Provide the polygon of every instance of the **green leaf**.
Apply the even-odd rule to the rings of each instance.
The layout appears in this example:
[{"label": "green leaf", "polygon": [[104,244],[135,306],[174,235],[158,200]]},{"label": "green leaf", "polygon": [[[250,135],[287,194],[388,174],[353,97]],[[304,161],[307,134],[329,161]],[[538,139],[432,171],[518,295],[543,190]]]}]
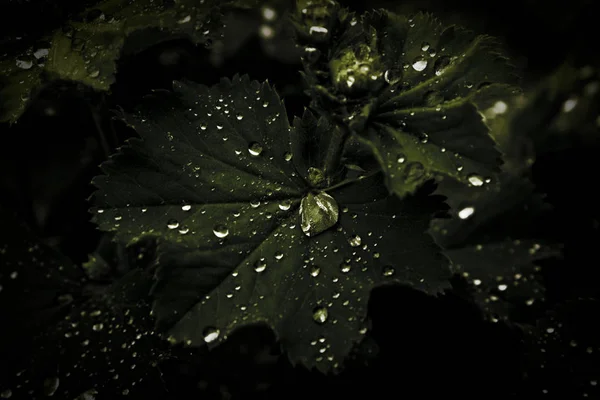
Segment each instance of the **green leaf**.
[{"label": "green leaf", "polygon": [[[349,49],[341,45],[337,57],[347,57],[347,51],[353,52],[356,62],[348,72],[331,70],[335,73],[356,74],[361,70],[368,71],[364,78],[373,80],[369,87],[377,97],[360,123],[349,123],[372,150],[385,172],[389,189],[400,196],[412,193],[426,180],[440,176],[457,180],[467,184],[469,174],[475,173],[485,176],[497,170],[501,162],[499,153],[479,110],[479,104],[511,95],[514,90],[511,86],[517,79],[512,67],[498,51],[496,41],[487,36],[477,36],[457,26],[444,28],[430,15],[420,13],[411,19],[382,10],[363,16],[363,40],[368,46]],[[347,31],[349,37],[360,36],[359,27]],[[346,82],[353,87],[361,80],[356,77]],[[366,120],[366,129],[361,128]],[[384,87],[378,89],[377,82]]]},{"label": "green leaf", "polygon": [[471,283],[474,290],[474,299],[492,320],[509,320],[517,307],[529,307],[544,300],[545,291],[536,261],[559,256],[562,246],[539,239],[543,233],[543,220],[547,219],[550,206],[544,202],[542,195],[535,192],[533,184],[526,179],[515,177],[505,173],[497,176],[497,181],[492,185],[473,187],[465,187],[454,181],[442,181],[437,191],[454,193],[448,200],[451,210],[449,218],[432,220],[430,231],[438,244],[444,248],[444,253],[451,262],[453,271]]},{"label": "green leaf", "polygon": [[73,21],[47,37],[51,44],[47,57],[38,57],[36,49],[30,48],[13,60],[9,57],[0,63],[0,69],[4,76],[1,94],[2,106],[0,121],[16,121],[25,109],[29,97],[42,82],[55,79],[70,80],[82,83],[100,91],[107,91],[115,80],[116,64],[122,53],[137,53],[162,41],[188,37],[194,43],[201,43],[214,36],[217,30],[218,13],[215,7],[217,3],[209,1],[178,0],[174,6],[165,5],[159,1],[146,0],[131,2],[125,2],[118,0],[106,0],[93,7],[87,9]]},{"label": "green leaf", "polygon": [[18,218],[10,212],[0,208],[0,218],[2,225],[0,232],[0,322],[5,340],[0,348],[0,352],[5,349],[4,343],[9,343],[12,347],[21,340],[35,333],[71,306],[74,301],[81,298],[84,277],[81,271],[69,260],[41,242]]},{"label": "green leaf", "polygon": [[[95,220],[102,230],[114,231],[118,240],[133,242],[149,234],[159,239],[159,267],[156,274],[154,311],[160,328],[166,328],[172,340],[196,346],[219,344],[241,325],[262,323],[273,329],[293,362],[326,371],[337,371],[354,344],[363,337],[370,289],[386,282],[402,283],[433,295],[448,287],[449,271],[434,242],[426,232],[431,214],[444,207],[438,196],[410,196],[403,200],[389,195],[379,172],[347,180],[342,177],[326,189],[311,185],[311,170],[318,167],[319,155],[310,152],[329,137],[315,134],[327,124],[307,113],[290,128],[282,102],[270,86],[235,77],[211,88],[189,83],[176,84],[177,96],[163,99],[130,120],[143,139],[133,139],[102,167],[104,174],[93,181],[99,189],[93,196]],[[315,231],[302,230],[302,217],[317,225]],[[338,215],[328,210],[320,220],[319,202],[331,211],[337,205]]]},{"label": "green leaf", "polygon": [[118,398],[123,395],[140,395],[150,387],[154,397],[165,390],[160,379],[160,370],[156,368],[158,361],[168,355],[170,346],[153,331],[153,321],[148,293],[152,283],[152,274],[140,269],[135,269],[113,284],[104,292],[73,308],[69,314],[57,323],[44,329],[29,348],[22,349],[21,357],[10,364],[10,372],[0,388],[0,392],[11,391],[13,398],[41,398],[47,396],[64,399],[73,399],[80,395],[84,399],[89,399],[82,393],[97,394],[102,398]]}]

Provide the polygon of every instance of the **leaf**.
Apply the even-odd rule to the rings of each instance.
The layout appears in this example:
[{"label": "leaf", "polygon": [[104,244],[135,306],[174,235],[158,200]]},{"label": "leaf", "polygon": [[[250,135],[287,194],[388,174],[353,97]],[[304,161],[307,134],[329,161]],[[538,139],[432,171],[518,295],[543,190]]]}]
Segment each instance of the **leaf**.
[{"label": "leaf", "polygon": [[[115,80],[116,63],[124,50],[130,53],[139,52],[162,41],[179,38],[189,38],[194,43],[201,43],[213,37],[218,28],[216,24],[218,17],[214,2],[208,1],[179,0],[171,7],[162,2],[147,0],[128,2],[116,0],[107,0],[87,9],[73,21],[44,39],[51,42],[50,49],[38,57],[38,50],[31,48],[18,56],[16,60],[8,58],[0,63],[0,68],[4,76],[4,86],[1,93],[3,110],[0,116],[0,121],[16,121],[23,111],[32,92],[40,83],[55,79],[70,80],[85,84],[99,91],[107,91]],[[141,35],[145,40],[138,40]]]},{"label": "leaf", "polygon": [[[54,320],[70,307],[74,301],[81,299],[84,277],[80,270],[69,260],[41,242],[17,217],[7,210],[0,209],[0,218],[2,225],[0,232],[0,326],[2,326],[4,341],[0,351],[11,351],[16,344],[33,336],[38,330]],[[4,343],[11,345],[5,348]]]},{"label": "leaf", "polygon": [[543,221],[548,218],[549,205],[545,203],[541,194],[535,192],[533,184],[528,180],[501,173],[493,185],[466,188],[454,181],[442,181],[440,191],[454,193],[448,200],[451,209],[450,218],[432,220],[431,233],[452,264],[453,272],[467,279],[475,290],[474,297],[478,305],[494,320],[511,320],[516,307],[531,306],[544,300],[545,289],[535,262],[561,255],[561,245],[540,239],[545,229]]},{"label": "leaf", "polygon": [[[389,189],[400,196],[412,193],[426,180],[440,176],[457,180],[466,184],[468,175],[474,173],[485,176],[499,170],[500,155],[478,108],[479,103],[512,95],[517,78],[512,67],[498,51],[496,41],[487,36],[476,36],[461,28],[454,26],[443,28],[431,15],[420,13],[411,19],[382,10],[362,16],[363,34],[370,57],[363,60],[364,49],[345,50],[342,37],[338,58],[349,52],[354,51],[357,65],[348,70],[347,75],[356,68],[365,70],[372,82],[370,86],[377,96],[366,117],[349,124],[372,150],[385,172]],[[347,36],[355,37],[357,28],[348,30]],[[354,87],[359,78],[353,78],[346,83]],[[366,129],[361,128],[366,123]]]},{"label": "leaf", "polygon": [[94,399],[113,399],[125,395],[142,395],[157,398],[165,392],[156,363],[168,355],[169,345],[152,330],[153,322],[148,294],[152,283],[152,274],[137,268],[110,287],[101,295],[94,296],[84,303],[74,307],[68,315],[56,324],[46,328],[35,340],[32,347],[22,349],[21,358],[10,364],[11,372],[0,388],[0,392],[10,392],[13,398],[40,398],[48,396],[64,399],[73,399],[80,395],[85,399],[84,393],[95,394]]},{"label": "leaf", "polygon": [[[281,100],[270,86],[237,76],[211,88],[191,83],[179,83],[174,87],[178,96],[160,100],[140,115],[128,118],[143,139],[133,139],[102,167],[105,174],[95,179],[94,220],[102,230],[114,231],[118,240],[132,243],[149,234],[159,239],[159,263],[154,290],[154,313],[160,328],[167,328],[172,340],[196,346],[221,343],[238,327],[249,324],[266,324],[273,329],[293,362],[324,371],[338,370],[352,346],[363,337],[370,289],[387,281],[409,285],[433,295],[447,287],[448,269],[426,231],[430,215],[443,207],[438,196],[412,196],[402,200],[388,194],[379,172],[357,179],[337,181],[323,189],[313,186],[309,171],[319,167],[319,157],[308,150],[329,139],[316,134],[325,124],[307,113],[290,128]],[[337,224],[308,236],[301,228],[300,204],[303,200],[312,216],[316,197],[329,195],[338,206]]]}]

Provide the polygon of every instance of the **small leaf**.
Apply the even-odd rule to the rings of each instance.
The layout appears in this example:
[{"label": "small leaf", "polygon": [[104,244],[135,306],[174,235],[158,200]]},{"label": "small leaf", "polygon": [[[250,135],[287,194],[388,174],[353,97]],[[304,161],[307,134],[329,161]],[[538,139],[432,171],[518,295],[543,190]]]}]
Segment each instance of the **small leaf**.
[{"label": "small leaf", "polygon": [[221,344],[236,328],[249,324],[266,324],[273,329],[293,362],[326,371],[337,371],[350,350],[362,337],[371,288],[389,281],[409,285],[433,295],[448,287],[449,270],[426,231],[431,214],[444,207],[438,196],[412,196],[402,200],[388,194],[380,172],[345,181],[343,176],[326,187],[314,188],[309,171],[318,167],[319,156],[307,151],[330,139],[315,133],[327,125],[307,113],[290,128],[281,99],[268,85],[237,77],[210,88],[190,83],[175,84],[177,96],[161,99],[139,116],[129,118],[143,139],[134,139],[101,168],[106,173],[93,181],[99,189],[93,197],[95,220],[103,230],[114,231],[119,240],[132,243],[149,234],[159,240],[159,267],[156,274],[154,311],[160,328],[166,328],[174,340],[196,346]]}]

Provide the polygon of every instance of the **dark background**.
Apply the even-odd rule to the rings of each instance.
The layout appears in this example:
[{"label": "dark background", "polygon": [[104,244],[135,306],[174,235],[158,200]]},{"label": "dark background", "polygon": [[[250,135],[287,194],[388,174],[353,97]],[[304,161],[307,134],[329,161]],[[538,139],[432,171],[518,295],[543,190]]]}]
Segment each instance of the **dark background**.
[{"label": "dark background", "polygon": [[[379,347],[379,356],[369,357],[369,367],[364,366],[363,353],[340,377],[325,377],[288,365],[284,357],[259,361],[251,355],[239,353],[240,346],[261,348],[272,342],[269,332],[260,329],[238,335],[225,349],[184,362],[167,360],[161,368],[172,399],[262,396],[266,398],[387,396],[411,398],[433,395],[488,399],[495,398],[600,398],[598,390],[590,381],[600,378],[597,362],[600,340],[595,322],[599,319],[596,247],[599,243],[597,198],[594,193],[597,182],[598,138],[584,142],[575,135],[568,146],[542,151],[533,167],[533,180],[555,208],[552,221],[565,243],[565,259],[544,265],[550,307],[576,299],[556,312],[565,332],[559,340],[548,342],[546,354],[533,350],[515,329],[482,322],[473,307],[453,296],[437,301],[403,289],[377,290],[370,306],[373,323],[372,341]],[[13,211],[46,243],[56,247],[76,263],[82,263],[97,247],[102,235],[89,221],[87,197],[92,193],[91,178],[99,173],[98,165],[133,133],[109,118],[115,105],[130,108],[152,88],[167,88],[172,79],[186,77],[209,85],[237,73],[248,73],[253,80],[269,79],[282,94],[290,115],[300,113],[309,100],[302,93],[299,76],[300,65],[267,55],[258,35],[239,32],[227,38],[237,50],[217,68],[209,60],[210,47],[196,46],[182,40],[164,43],[121,60],[113,92],[106,97],[64,81],[46,87],[34,100],[16,125],[0,125],[0,206]],[[523,88],[532,89],[566,60],[581,68],[586,65],[598,66],[597,15],[592,12],[593,0],[552,1],[510,0],[500,2],[434,1],[373,1],[346,3],[359,12],[378,6],[409,13],[421,10],[433,12],[445,22],[458,22],[480,32],[498,36],[515,62],[523,68]],[[8,53],[56,28],[94,1],[60,0],[3,1],[0,16],[0,53]],[[240,21],[252,21],[258,13],[236,13]],[[282,47],[277,53],[294,56],[289,47]],[[589,354],[594,353],[593,363],[582,354]],[[522,380],[524,366],[530,379]]]}]

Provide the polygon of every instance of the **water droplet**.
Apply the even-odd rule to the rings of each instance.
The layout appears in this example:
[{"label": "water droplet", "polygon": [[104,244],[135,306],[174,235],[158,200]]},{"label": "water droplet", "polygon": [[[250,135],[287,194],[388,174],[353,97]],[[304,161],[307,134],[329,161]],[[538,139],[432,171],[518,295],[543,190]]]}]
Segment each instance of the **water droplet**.
[{"label": "water droplet", "polygon": [[311,268],[310,275],[314,277],[317,277],[320,273],[321,270],[320,267],[316,266],[312,266]]},{"label": "water droplet", "polygon": [[292,204],[291,200],[284,200],[280,203],[279,204],[279,209],[286,211],[290,209]]},{"label": "water droplet", "polygon": [[411,162],[406,165],[404,175],[404,181],[408,183],[413,183],[421,179],[425,174],[425,170],[423,165],[419,162]]},{"label": "water droplet", "polygon": [[470,206],[462,209],[458,212],[458,215],[460,219],[466,219],[472,216],[475,210],[474,207]]},{"label": "water droplet", "polygon": [[214,235],[218,238],[224,238],[228,236],[229,232],[228,228],[226,226],[222,225],[218,225],[214,227],[213,231]]},{"label": "water droplet", "polygon": [[284,254],[281,252],[279,251],[275,253],[275,259],[277,260],[281,260],[283,258]]},{"label": "water droplet", "polygon": [[0,398],[4,399],[8,399],[12,397],[12,391],[9,389],[7,389],[0,393]]},{"label": "water droplet", "polygon": [[345,262],[340,265],[340,271],[343,273],[348,273],[351,269],[351,265],[349,263],[345,263]]},{"label": "water droplet", "polygon": [[383,270],[383,275],[387,277],[393,276],[395,273],[395,269],[391,266],[385,266]]},{"label": "water droplet", "polygon": [[389,84],[394,84],[398,82],[401,78],[401,73],[398,71],[390,69],[389,69],[384,72],[384,80]]},{"label": "water droplet", "polygon": [[359,235],[353,234],[348,240],[349,244],[353,247],[356,247],[361,245],[362,241],[361,237]]},{"label": "water droplet", "polygon": [[260,272],[258,273],[265,271],[267,265],[265,260],[266,259],[262,258],[255,263],[254,268],[255,272]]},{"label": "water droplet", "polygon": [[267,21],[273,21],[276,17],[277,15],[275,10],[274,9],[267,6],[266,6],[262,8],[262,12],[261,13],[263,18]]},{"label": "water droplet", "polygon": [[434,68],[436,76],[438,76],[442,75],[446,68],[449,66],[450,62],[450,58],[447,56],[443,56],[439,58],[438,58],[434,64]]},{"label": "water droplet", "polygon": [[567,113],[573,110],[576,106],[578,102],[577,98],[571,98],[567,100],[564,103],[562,108],[563,112]]},{"label": "water droplet", "polygon": [[243,115],[240,113],[239,112],[236,116],[237,120],[241,120],[243,119]]},{"label": "water droplet", "polygon": [[262,153],[263,149],[263,147],[257,142],[253,142],[249,145],[248,149],[249,153],[253,156],[258,156]]},{"label": "water droplet", "polygon": [[328,30],[326,27],[320,26],[311,26],[309,29],[309,33],[310,35],[319,36],[324,36],[328,34]]},{"label": "water droplet", "polygon": [[218,339],[218,338],[220,334],[220,330],[214,327],[206,327],[203,331],[203,337],[205,342],[207,343],[211,343]]},{"label": "water droplet", "polygon": [[293,157],[291,152],[285,152],[284,155],[284,159],[286,162],[290,162],[292,160],[292,156]]},{"label": "water droplet", "polygon": [[405,162],[406,160],[405,155],[401,154],[398,154],[397,158],[397,162],[401,164]]},{"label": "water droplet", "polygon": [[21,60],[17,59],[16,62],[16,66],[19,68],[27,70],[28,69],[32,68],[33,64],[33,61],[29,60]]},{"label": "water droplet", "polygon": [[425,51],[429,50],[430,46],[430,44],[426,42],[423,42],[421,48],[422,51]]},{"label": "water droplet", "polygon": [[337,203],[333,197],[326,193],[321,192],[317,194],[308,193],[301,201],[299,212],[301,219],[301,230],[308,236],[314,236],[330,228],[337,223],[339,216],[339,209]]},{"label": "water droplet", "polygon": [[102,330],[104,326],[102,323],[97,323],[99,324],[94,324],[92,327],[93,330],[97,332]]},{"label": "water droplet", "polygon": [[420,72],[421,71],[422,71],[426,68],[428,63],[426,59],[422,57],[419,57],[415,59],[415,60],[412,64],[413,69]]},{"label": "water droplet", "polygon": [[327,321],[328,317],[328,311],[326,307],[324,307],[318,306],[320,307],[316,307],[313,311],[313,319],[316,323],[320,324],[324,324]]},{"label": "water droplet", "polygon": [[179,230],[178,232],[183,235],[188,233],[190,229],[188,227],[184,226],[182,226]]},{"label": "water droplet", "polygon": [[49,396],[53,396],[56,392],[59,386],[60,382],[59,378],[57,377],[53,377],[51,378],[45,379],[43,383],[43,391],[44,395]]},{"label": "water droplet", "polygon": [[482,177],[477,174],[473,173],[473,174],[468,175],[467,180],[468,178],[469,183],[474,186],[482,186],[484,183],[484,181]]},{"label": "water droplet", "polygon": [[179,223],[178,221],[174,219],[170,219],[167,223],[167,227],[172,230],[177,228],[179,227]]}]

